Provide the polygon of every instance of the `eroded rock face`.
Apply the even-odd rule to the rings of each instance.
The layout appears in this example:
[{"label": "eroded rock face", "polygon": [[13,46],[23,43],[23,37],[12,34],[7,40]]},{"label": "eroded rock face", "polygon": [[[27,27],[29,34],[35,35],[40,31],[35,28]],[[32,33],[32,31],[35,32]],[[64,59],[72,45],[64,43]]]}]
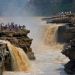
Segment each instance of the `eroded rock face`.
[{"label": "eroded rock face", "polygon": [[57,35],[58,33],[57,37],[57,41],[61,43],[66,43],[62,52],[62,54],[63,54],[71,60],[65,65],[65,71],[70,74],[73,75],[71,74],[75,74],[75,13],[70,13],[72,12],[63,13],[62,11],[62,13],[52,17],[46,18],[41,19],[44,20],[48,23],[53,23],[60,24],[60,23],[65,25],[59,27],[58,30]]},{"label": "eroded rock face", "polygon": [[65,46],[62,52],[62,54],[63,54],[71,60],[66,64],[65,65],[64,67],[66,68],[64,70],[69,74],[75,74],[75,39],[74,39],[70,41],[71,42],[66,45]]},{"label": "eroded rock face", "polygon": [[31,60],[35,58],[34,53],[32,51],[31,46],[30,48],[32,41],[32,39],[31,39],[27,36],[30,31],[31,30],[27,30],[25,26],[26,25],[20,25],[14,24],[13,21],[10,25],[9,23],[5,25],[2,23],[0,25],[0,39],[3,40],[8,40],[9,41],[14,45],[18,47],[22,48],[27,55],[30,60],[31,58]]},{"label": "eroded rock face", "polygon": [[59,26],[58,30],[57,34],[58,32],[57,41],[61,43],[65,42],[69,42],[67,43],[71,42],[69,41],[75,38],[75,13],[67,12],[63,13],[63,12],[59,14],[51,17],[41,19],[44,20],[48,23],[52,23],[55,24],[56,22],[57,26],[59,24],[63,24],[63,26]]}]

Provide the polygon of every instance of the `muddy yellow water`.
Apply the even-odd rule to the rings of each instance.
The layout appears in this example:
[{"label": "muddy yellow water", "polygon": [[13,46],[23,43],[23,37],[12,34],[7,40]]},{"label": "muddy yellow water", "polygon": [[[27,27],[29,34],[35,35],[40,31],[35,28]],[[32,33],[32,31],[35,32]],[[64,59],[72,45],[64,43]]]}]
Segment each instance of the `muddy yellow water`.
[{"label": "muddy yellow water", "polygon": [[16,47],[9,42],[5,41],[0,41],[0,42],[7,43],[7,45],[11,55],[11,62],[13,70],[14,71],[25,71],[25,72],[30,70],[31,69],[29,61],[27,56],[24,51],[20,48]]},{"label": "muddy yellow water", "polygon": [[44,42],[45,44],[50,46],[51,47],[56,49],[60,48],[60,50],[63,46],[63,45],[58,43],[57,40],[57,31],[60,25],[53,24],[51,25],[50,25],[45,28],[44,37]]}]

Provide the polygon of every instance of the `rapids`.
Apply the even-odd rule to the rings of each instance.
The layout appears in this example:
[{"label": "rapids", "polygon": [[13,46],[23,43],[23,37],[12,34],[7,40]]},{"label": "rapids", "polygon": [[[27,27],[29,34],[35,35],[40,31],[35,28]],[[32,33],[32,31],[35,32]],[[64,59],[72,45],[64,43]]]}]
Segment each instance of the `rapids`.
[{"label": "rapids", "polygon": [[[17,71],[10,72],[4,71],[4,75],[66,75],[63,69],[64,68],[64,64],[68,61],[69,61],[65,56],[61,54],[61,51],[63,47],[63,45],[59,44],[56,39],[57,35],[57,32],[58,28],[61,24],[60,25],[54,24],[56,25],[50,24],[46,24],[46,23],[39,20],[39,18],[37,21],[37,18],[30,18],[32,19],[28,18],[29,19],[25,18],[27,19],[23,19],[17,20],[19,19],[14,19],[14,22],[19,23],[17,22],[26,24],[26,27],[29,28],[29,29],[31,32],[29,36],[29,37],[33,38],[32,47],[34,53],[36,57],[36,60],[34,61],[30,61],[26,58],[28,57],[26,55],[23,56],[26,56],[27,57],[21,57],[24,58],[25,58],[26,62],[24,62],[28,65],[26,65],[24,70],[24,68],[22,68],[23,65],[21,65],[21,69],[20,68],[20,63],[16,64],[18,65],[15,64],[20,61],[19,55],[15,58],[17,52],[17,55],[18,53],[15,47],[10,45],[9,41],[8,43],[8,47],[9,46],[12,57],[14,60],[13,60],[14,62],[17,58],[18,60],[12,64],[15,65],[17,65],[12,67]],[[23,71],[26,70],[30,69],[30,67],[32,71],[25,72],[21,72],[23,69]],[[19,51],[19,53],[22,53],[20,49]],[[16,69],[18,66],[19,64],[19,68],[16,70]],[[19,69],[20,71],[20,72],[18,71]],[[11,50],[14,49],[16,50]],[[31,63],[31,68],[30,66]],[[21,48],[17,48],[19,49]],[[14,57],[13,55],[14,53]]]}]

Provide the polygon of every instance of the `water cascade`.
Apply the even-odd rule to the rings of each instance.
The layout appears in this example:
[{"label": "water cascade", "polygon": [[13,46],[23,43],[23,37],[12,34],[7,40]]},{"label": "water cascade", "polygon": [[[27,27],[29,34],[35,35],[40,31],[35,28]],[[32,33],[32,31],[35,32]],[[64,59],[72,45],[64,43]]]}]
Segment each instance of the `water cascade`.
[{"label": "water cascade", "polygon": [[30,70],[30,64],[27,56],[24,51],[20,48],[16,47],[9,42],[7,41],[0,40],[0,42],[5,43],[6,43],[10,53],[11,57],[11,62],[13,71],[25,71],[25,72]]},{"label": "water cascade", "polygon": [[57,34],[59,33],[57,33],[59,26],[61,26],[61,24],[59,25],[55,24],[50,24],[52,25],[48,25],[45,29],[44,34],[44,42],[47,46],[48,45],[53,48],[59,48],[59,49],[63,47],[63,45],[57,42]]}]

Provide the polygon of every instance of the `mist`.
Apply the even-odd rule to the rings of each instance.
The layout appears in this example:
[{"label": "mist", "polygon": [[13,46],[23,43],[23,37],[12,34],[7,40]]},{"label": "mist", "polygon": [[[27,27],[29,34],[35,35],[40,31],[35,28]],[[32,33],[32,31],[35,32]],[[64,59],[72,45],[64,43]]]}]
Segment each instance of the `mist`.
[{"label": "mist", "polygon": [[28,2],[29,4],[29,0],[0,0],[0,8],[1,8],[0,12],[0,16],[4,16],[8,17],[6,16],[11,17],[9,16],[13,17],[16,16],[20,16],[24,17],[27,16],[31,16],[32,14],[29,9]]},{"label": "mist", "polygon": [[39,32],[38,32],[40,29],[41,28],[37,25],[40,25],[41,22],[40,21],[38,18],[30,17],[36,14],[33,14],[32,10],[31,10],[29,5],[30,1],[31,0],[5,0],[7,1],[3,0],[0,0],[1,4],[1,6],[0,4],[1,8],[0,15],[1,15],[0,19],[0,23],[4,22],[2,23],[8,23],[9,21],[9,23],[13,22],[17,24],[24,25],[27,27],[25,28],[30,30],[30,34],[28,34],[28,36],[34,39],[34,40],[40,37],[39,34]]},{"label": "mist", "polygon": [[[33,42],[35,46],[35,43],[38,43],[38,44],[41,43],[43,41],[43,36],[44,34],[43,34],[44,28],[47,27],[47,24],[42,22],[42,20],[41,19],[42,17],[39,17],[39,16],[38,17],[35,17],[35,15],[39,14],[41,11],[44,11],[42,10],[42,7],[44,7],[44,5],[43,4],[45,4],[45,7],[46,7],[46,6],[48,7],[47,9],[45,8],[44,9],[46,9],[45,12],[48,12],[49,13],[48,11],[46,11],[46,10],[48,10],[48,8],[51,10],[52,10],[50,13],[53,13],[55,11],[54,9],[52,10],[52,8],[54,8],[56,6],[58,7],[56,4],[60,4],[62,0],[59,1],[59,0],[57,1],[57,0],[53,0],[53,1],[52,0],[50,1],[48,0],[46,1],[46,0],[40,1],[40,0],[6,0],[5,2],[4,0],[1,0],[2,5],[1,6],[2,6],[2,9],[1,9],[2,11],[0,11],[1,13],[0,23],[4,22],[3,23],[8,23],[8,22],[10,23],[13,22],[17,24],[24,25],[26,26],[26,29],[30,30],[30,33],[28,34],[29,37],[33,39]],[[49,6],[47,6],[47,3],[49,3],[50,2],[51,3],[51,5],[54,4],[52,7],[49,8]],[[40,5],[39,5],[39,2],[41,2]],[[38,7],[38,5],[40,6]],[[39,12],[38,10],[40,10]],[[41,7],[41,6],[43,6]],[[41,8],[39,9],[39,8]],[[34,42],[36,42],[34,43]],[[54,10],[54,11],[53,11]],[[36,12],[37,12],[37,13]]]},{"label": "mist", "polygon": [[24,17],[29,16],[50,16],[58,13],[64,11],[65,12],[66,11],[70,11],[74,12],[75,11],[74,6],[75,8],[75,0],[0,0],[0,16],[20,16]]}]

